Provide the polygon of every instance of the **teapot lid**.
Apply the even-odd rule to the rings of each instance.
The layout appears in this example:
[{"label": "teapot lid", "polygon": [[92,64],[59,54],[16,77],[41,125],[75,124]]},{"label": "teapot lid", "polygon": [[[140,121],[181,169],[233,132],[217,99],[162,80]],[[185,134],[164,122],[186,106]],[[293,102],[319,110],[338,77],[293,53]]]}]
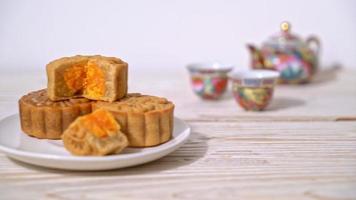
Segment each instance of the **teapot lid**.
[{"label": "teapot lid", "polygon": [[272,48],[276,50],[281,50],[298,48],[305,45],[303,41],[296,35],[291,33],[291,25],[290,23],[285,21],[281,23],[280,28],[281,29],[280,33],[277,34],[269,38],[262,46]]}]

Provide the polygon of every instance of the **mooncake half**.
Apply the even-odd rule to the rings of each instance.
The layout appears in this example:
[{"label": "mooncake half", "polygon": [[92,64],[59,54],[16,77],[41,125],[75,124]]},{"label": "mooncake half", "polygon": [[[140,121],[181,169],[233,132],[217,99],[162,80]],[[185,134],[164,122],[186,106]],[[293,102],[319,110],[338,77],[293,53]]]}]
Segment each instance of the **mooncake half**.
[{"label": "mooncake half", "polygon": [[93,100],[114,101],[125,96],[127,92],[128,70],[128,64],[120,59],[112,57],[96,56],[79,56],[67,57],[61,58],[51,62],[46,66],[48,81],[48,95],[51,100],[56,101],[65,99],[69,99],[73,97],[85,97]]},{"label": "mooncake half", "polygon": [[164,98],[146,95],[136,94],[129,94],[124,98],[111,103],[101,101],[93,102],[93,110],[104,108],[111,112],[121,126],[122,131],[128,138],[130,147],[147,147],[161,144],[171,139],[173,130],[173,122],[174,104],[166,99]]},{"label": "mooncake half", "polygon": [[63,143],[65,148],[70,152],[75,155],[88,156],[92,155],[95,156],[102,156],[121,152],[128,145],[128,141],[126,136],[120,131],[121,127],[116,121],[110,112],[103,109],[98,109],[92,113],[78,118],[69,126],[62,136]]},{"label": "mooncake half", "polygon": [[91,112],[91,101],[85,98],[77,98],[55,102],[50,100],[45,89],[41,90],[35,91],[28,94],[22,97],[19,101],[19,106],[21,127],[23,131],[27,134],[34,137],[44,139],[59,139],[66,128],[79,116],[87,114]]}]

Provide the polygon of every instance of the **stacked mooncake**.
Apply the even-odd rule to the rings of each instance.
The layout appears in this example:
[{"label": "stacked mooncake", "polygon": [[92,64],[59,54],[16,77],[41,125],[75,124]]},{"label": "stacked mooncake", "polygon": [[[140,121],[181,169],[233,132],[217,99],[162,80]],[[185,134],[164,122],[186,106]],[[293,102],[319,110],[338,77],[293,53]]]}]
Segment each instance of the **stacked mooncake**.
[{"label": "stacked mooncake", "polygon": [[33,137],[44,139],[62,139],[67,150],[76,155],[105,155],[120,152],[125,146],[138,147],[145,147],[158,145],[167,141],[171,138],[173,130],[173,120],[174,104],[164,98],[134,93],[128,95],[128,64],[120,59],[112,57],[96,56],[75,56],[57,59],[47,65],[48,88],[37,91],[31,92],[19,100],[21,127],[24,132]]}]

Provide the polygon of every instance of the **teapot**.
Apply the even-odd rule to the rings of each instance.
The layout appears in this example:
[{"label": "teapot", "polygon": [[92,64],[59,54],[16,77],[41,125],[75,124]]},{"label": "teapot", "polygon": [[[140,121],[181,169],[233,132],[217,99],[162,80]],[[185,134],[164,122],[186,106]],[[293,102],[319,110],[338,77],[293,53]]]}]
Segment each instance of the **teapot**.
[{"label": "teapot", "polygon": [[247,46],[251,54],[251,67],[254,69],[265,69],[276,70],[280,72],[280,77],[279,82],[283,83],[292,84],[306,83],[310,81],[317,70],[318,66],[318,59],[320,48],[320,43],[318,38],[314,36],[310,36],[304,41],[297,36],[291,33],[291,25],[287,22],[281,22],[281,32],[278,34],[271,37],[265,42],[263,43],[261,48],[259,49],[253,45],[249,44]]}]

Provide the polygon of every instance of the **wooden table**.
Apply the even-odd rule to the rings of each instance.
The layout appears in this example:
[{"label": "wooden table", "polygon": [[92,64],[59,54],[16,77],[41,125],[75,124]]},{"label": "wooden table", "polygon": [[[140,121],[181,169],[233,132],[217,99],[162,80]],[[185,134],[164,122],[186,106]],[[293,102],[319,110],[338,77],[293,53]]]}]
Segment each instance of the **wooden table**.
[{"label": "wooden table", "polygon": [[[356,71],[333,68],[322,70],[313,83],[299,86],[277,86],[274,101],[266,112],[246,112],[238,107],[230,93],[219,101],[202,101],[193,94],[190,89],[188,75],[184,68],[175,71],[160,69],[153,69],[149,72],[142,72],[131,67],[130,76],[130,91],[166,96],[176,103],[176,116],[186,120],[192,128],[193,132],[191,137],[185,145],[170,155],[154,162],[140,166],[110,171],[94,172],[77,172],[54,170],[37,167],[12,160],[0,153],[0,199],[148,199],[152,200],[163,199],[281,199],[350,200],[356,197]],[[29,91],[45,87],[46,81],[44,71],[38,72],[1,74],[0,85],[0,118],[17,112],[17,99]]]}]

